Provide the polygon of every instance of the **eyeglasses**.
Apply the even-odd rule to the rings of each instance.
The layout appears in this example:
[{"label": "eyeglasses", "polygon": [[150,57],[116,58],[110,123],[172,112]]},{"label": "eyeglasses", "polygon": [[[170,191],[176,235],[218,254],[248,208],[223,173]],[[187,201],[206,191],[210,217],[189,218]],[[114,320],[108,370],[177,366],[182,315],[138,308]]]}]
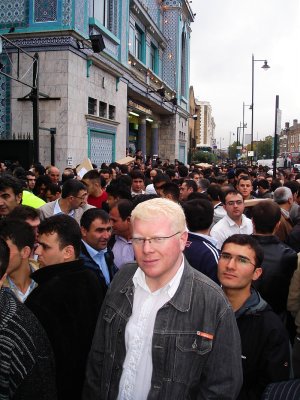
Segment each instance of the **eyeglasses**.
[{"label": "eyeglasses", "polygon": [[237,205],[242,205],[243,203],[243,201],[241,200],[237,200],[235,201],[229,201],[225,204],[231,206],[232,206],[236,204]]},{"label": "eyeglasses", "polygon": [[170,236],[162,237],[143,238],[139,238],[135,237],[131,239],[132,243],[133,244],[137,246],[141,246],[145,244],[147,240],[150,243],[148,244],[157,245],[162,245],[168,239],[173,237],[182,232],[176,232],[176,233]]},{"label": "eyeglasses", "polygon": [[77,196],[72,196],[75,198],[82,200],[82,201],[85,200],[88,195],[87,193],[84,195],[79,197]]},{"label": "eyeglasses", "polygon": [[238,255],[236,255],[236,256],[229,253],[223,252],[219,255],[219,260],[228,263],[233,259],[234,259],[237,265],[243,267],[251,265],[255,267],[256,269],[256,265],[250,261],[250,259],[244,256]]}]

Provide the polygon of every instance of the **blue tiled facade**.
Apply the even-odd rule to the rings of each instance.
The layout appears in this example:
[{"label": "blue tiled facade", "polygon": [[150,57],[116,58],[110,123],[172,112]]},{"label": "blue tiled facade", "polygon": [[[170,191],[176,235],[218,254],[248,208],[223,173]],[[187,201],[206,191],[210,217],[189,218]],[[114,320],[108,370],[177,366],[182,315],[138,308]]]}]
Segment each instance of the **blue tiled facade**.
[{"label": "blue tiled facade", "polygon": [[[105,46],[102,55],[92,54],[95,59],[109,66],[112,59],[115,66],[123,71],[122,78],[127,84],[131,99],[151,109],[152,104],[158,120],[159,116],[168,114],[177,117],[179,106],[181,115],[188,119],[188,108],[189,68],[190,24],[193,19],[188,0],[13,0],[0,0],[0,34],[7,34],[9,28],[16,27],[11,39],[30,51],[38,51],[42,52],[63,50],[68,49],[84,59],[93,52],[85,51],[83,40],[88,40],[90,35],[102,34]],[[9,102],[7,98],[9,87],[6,78],[0,75],[1,92],[0,97],[0,126],[1,132],[8,132],[10,113],[7,108]],[[109,14],[107,20],[91,7],[92,1],[101,2],[106,5],[105,12]],[[166,99],[148,95],[163,86],[166,90]],[[177,98],[177,104],[169,103],[172,98]],[[82,44],[78,43],[78,33]],[[31,34],[30,38],[25,37],[27,33]],[[68,30],[74,33],[62,33]],[[176,136],[178,141],[179,131]],[[100,17],[104,18],[101,23]],[[182,41],[184,36],[184,46]]]}]

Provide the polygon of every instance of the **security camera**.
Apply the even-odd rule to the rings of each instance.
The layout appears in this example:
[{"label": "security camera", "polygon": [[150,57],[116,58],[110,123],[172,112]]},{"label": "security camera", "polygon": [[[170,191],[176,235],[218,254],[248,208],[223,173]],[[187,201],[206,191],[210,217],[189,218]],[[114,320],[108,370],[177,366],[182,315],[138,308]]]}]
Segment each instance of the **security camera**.
[{"label": "security camera", "polygon": [[191,117],[195,120],[197,120],[198,117],[197,114],[195,114]]}]

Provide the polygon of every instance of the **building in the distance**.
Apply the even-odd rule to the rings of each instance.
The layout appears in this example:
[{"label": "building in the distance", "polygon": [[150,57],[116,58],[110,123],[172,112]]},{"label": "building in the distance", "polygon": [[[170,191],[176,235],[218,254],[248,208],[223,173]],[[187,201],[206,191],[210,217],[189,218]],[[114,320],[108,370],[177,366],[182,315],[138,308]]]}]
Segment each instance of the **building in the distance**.
[{"label": "building in the distance", "polygon": [[202,146],[206,145],[211,146],[213,145],[213,141],[215,134],[215,124],[214,119],[212,115],[212,108],[210,103],[206,101],[202,101],[196,100],[196,112],[198,116],[197,123],[197,144]]},{"label": "building in the distance", "polygon": [[[33,138],[34,124],[39,124],[39,160],[44,164],[50,164],[51,142],[49,128],[56,128],[55,143],[55,163],[62,168],[68,164],[74,166],[87,157],[99,166],[103,161],[109,163],[124,157],[128,148],[133,154],[139,147],[145,155],[158,155],[162,158],[177,159],[187,162],[189,122],[189,74],[191,23],[194,17],[188,0],[18,0],[14,1],[0,0],[0,33],[31,56],[37,54],[38,62],[37,74],[40,93],[39,97],[38,116],[33,111],[33,100],[30,85],[36,86],[37,79],[33,81],[34,68],[30,57],[3,40],[3,49],[0,59],[0,68],[6,75],[0,74],[0,135],[2,139]],[[17,81],[10,79],[7,75],[17,77]],[[206,135],[212,135],[211,129]],[[27,82],[28,86],[19,82]]]}]

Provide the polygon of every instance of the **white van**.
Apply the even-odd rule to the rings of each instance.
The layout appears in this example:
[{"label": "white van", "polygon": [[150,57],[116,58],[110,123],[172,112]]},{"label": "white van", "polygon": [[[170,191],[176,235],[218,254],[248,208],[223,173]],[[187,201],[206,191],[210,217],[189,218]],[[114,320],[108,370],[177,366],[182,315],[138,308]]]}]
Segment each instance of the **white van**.
[{"label": "white van", "polygon": [[[258,167],[260,165],[270,167],[268,168],[273,168],[273,159],[260,159],[262,160],[257,160]],[[276,161],[276,167],[279,168],[283,168],[284,166],[284,158],[280,157],[278,157]]]}]

